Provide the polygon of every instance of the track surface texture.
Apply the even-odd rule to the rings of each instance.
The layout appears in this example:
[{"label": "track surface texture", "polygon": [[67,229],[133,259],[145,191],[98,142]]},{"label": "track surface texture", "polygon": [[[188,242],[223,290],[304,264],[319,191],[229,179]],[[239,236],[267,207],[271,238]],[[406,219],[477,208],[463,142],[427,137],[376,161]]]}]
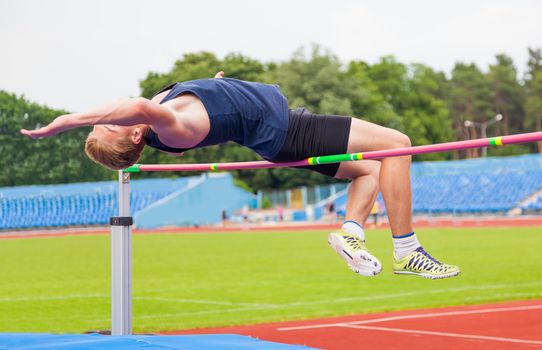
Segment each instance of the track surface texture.
[{"label": "track surface texture", "polygon": [[451,350],[472,349],[481,350],[520,349],[531,349],[542,348],[542,300],[531,300],[461,307],[416,310],[351,316],[312,320],[246,326],[179,331],[170,334],[232,333],[246,335],[265,340],[293,344],[305,345],[322,349],[399,349],[403,350],[416,349],[434,349]]}]

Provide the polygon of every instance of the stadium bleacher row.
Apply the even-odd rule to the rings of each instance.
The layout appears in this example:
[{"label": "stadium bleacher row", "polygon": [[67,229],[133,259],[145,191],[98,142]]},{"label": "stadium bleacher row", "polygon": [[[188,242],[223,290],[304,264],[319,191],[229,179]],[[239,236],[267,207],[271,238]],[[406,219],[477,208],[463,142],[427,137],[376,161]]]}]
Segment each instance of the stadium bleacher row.
[{"label": "stadium bleacher row", "polygon": [[[8,188],[0,188],[0,229],[10,229],[48,227],[57,227],[71,225],[103,225],[108,223],[110,217],[116,215],[118,210],[118,189],[115,181],[109,182],[79,183],[61,185],[31,186],[24,186]],[[197,178],[192,178],[132,180],[131,205],[134,212],[138,211],[166,196],[185,187],[190,182]]]},{"label": "stadium bleacher row", "polygon": [[[515,208],[523,208],[522,201],[542,188],[542,155],[531,154],[519,156],[483,158],[442,162],[425,162],[414,164],[412,168],[413,207],[415,213],[495,213],[499,212],[504,213]],[[532,210],[541,210],[540,205],[533,204]]]},{"label": "stadium bleacher row", "polygon": [[[426,162],[412,164],[413,211],[417,214],[455,214],[506,213],[512,209],[517,208],[525,213],[542,212],[542,194],[526,203],[526,199],[531,197],[542,189],[542,155],[525,155],[521,156],[438,162]],[[0,188],[0,230],[66,226],[71,225],[104,225],[108,223],[109,217],[117,214],[118,202],[116,181],[108,182],[80,183],[61,185],[27,186]],[[132,212],[136,213],[163,198],[188,186],[201,177],[187,177],[189,178],[132,180],[131,202]],[[337,211],[344,210],[347,198],[347,191],[345,190],[332,197]],[[329,201],[324,200],[314,207],[314,216],[317,220],[324,215],[326,205]]]},{"label": "stadium bleacher row", "polygon": [[535,212],[542,211],[542,195],[540,195],[533,201],[528,204],[521,206],[522,210],[526,212]]},{"label": "stadium bleacher row", "polygon": [[[523,200],[542,189],[542,155],[532,154],[512,157],[497,157],[450,161],[413,163],[411,171],[414,214],[479,214],[506,213],[515,208],[519,208],[525,213],[529,213],[542,211],[542,196],[526,205],[522,204]],[[346,204],[347,194],[344,190],[334,200],[337,211],[344,211]],[[315,209],[315,218],[321,217],[325,211],[326,201],[322,201]],[[383,199],[380,193],[377,200],[383,203]]]},{"label": "stadium bleacher row", "polygon": [[470,174],[439,176],[427,176],[415,177],[412,184],[413,194],[413,207],[415,213],[486,213],[505,212],[519,206],[521,201],[542,187],[542,171],[523,171],[512,168],[509,172],[498,174]]}]

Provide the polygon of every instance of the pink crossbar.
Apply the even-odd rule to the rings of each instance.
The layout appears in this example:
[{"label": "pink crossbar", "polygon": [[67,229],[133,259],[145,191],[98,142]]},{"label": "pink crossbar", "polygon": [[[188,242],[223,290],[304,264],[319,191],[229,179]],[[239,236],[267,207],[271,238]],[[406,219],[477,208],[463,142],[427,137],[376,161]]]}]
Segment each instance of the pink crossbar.
[{"label": "pink crossbar", "polygon": [[[489,147],[491,141],[496,142],[500,141],[503,145],[525,143],[542,141],[542,132],[533,132],[499,137],[478,139],[461,141],[419,146],[399,148],[384,150],[363,152],[363,159],[379,159],[391,157],[443,152],[474,148]],[[254,169],[285,167],[296,167],[309,165],[308,158],[300,161],[277,163],[265,161],[234,162],[226,163],[179,164],[146,164],[140,165],[139,170],[147,172],[154,171],[209,171],[214,166],[218,167],[218,170],[231,170]]]}]

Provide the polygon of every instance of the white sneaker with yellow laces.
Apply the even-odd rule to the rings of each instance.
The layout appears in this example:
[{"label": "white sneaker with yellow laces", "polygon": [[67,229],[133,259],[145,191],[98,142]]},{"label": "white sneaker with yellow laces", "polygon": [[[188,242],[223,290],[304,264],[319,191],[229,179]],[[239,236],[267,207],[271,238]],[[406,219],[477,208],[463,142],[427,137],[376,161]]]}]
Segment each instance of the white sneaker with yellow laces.
[{"label": "white sneaker with yellow laces", "polygon": [[356,273],[365,276],[373,276],[379,274],[382,268],[380,261],[369,252],[365,244],[365,241],[355,235],[348,233],[341,229],[340,229],[335,232],[331,232],[328,237],[328,242],[333,249],[342,257],[350,268]]}]

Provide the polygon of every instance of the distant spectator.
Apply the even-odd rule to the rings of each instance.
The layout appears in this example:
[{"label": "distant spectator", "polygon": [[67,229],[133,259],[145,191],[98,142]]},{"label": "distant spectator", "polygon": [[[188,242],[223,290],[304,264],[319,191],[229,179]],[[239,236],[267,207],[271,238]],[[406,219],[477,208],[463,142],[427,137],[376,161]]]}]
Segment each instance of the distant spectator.
[{"label": "distant spectator", "polygon": [[371,214],[373,217],[374,222],[374,226],[377,227],[378,225],[379,204],[378,202],[379,201],[375,201],[371,209]]},{"label": "distant spectator", "polygon": [[328,213],[332,215],[335,213],[335,205],[333,201],[331,201],[328,205]]},{"label": "distant spectator", "polygon": [[245,204],[242,208],[242,214],[243,220],[244,222],[248,222],[249,208],[247,204]]},{"label": "distant spectator", "polygon": [[227,217],[227,212],[224,208],[221,213],[222,221],[222,225],[225,226],[227,222],[228,218]]},{"label": "distant spectator", "polygon": [[337,218],[335,210],[335,204],[332,200],[331,202],[329,202],[327,209],[328,211],[329,219],[331,222],[335,222]]}]

